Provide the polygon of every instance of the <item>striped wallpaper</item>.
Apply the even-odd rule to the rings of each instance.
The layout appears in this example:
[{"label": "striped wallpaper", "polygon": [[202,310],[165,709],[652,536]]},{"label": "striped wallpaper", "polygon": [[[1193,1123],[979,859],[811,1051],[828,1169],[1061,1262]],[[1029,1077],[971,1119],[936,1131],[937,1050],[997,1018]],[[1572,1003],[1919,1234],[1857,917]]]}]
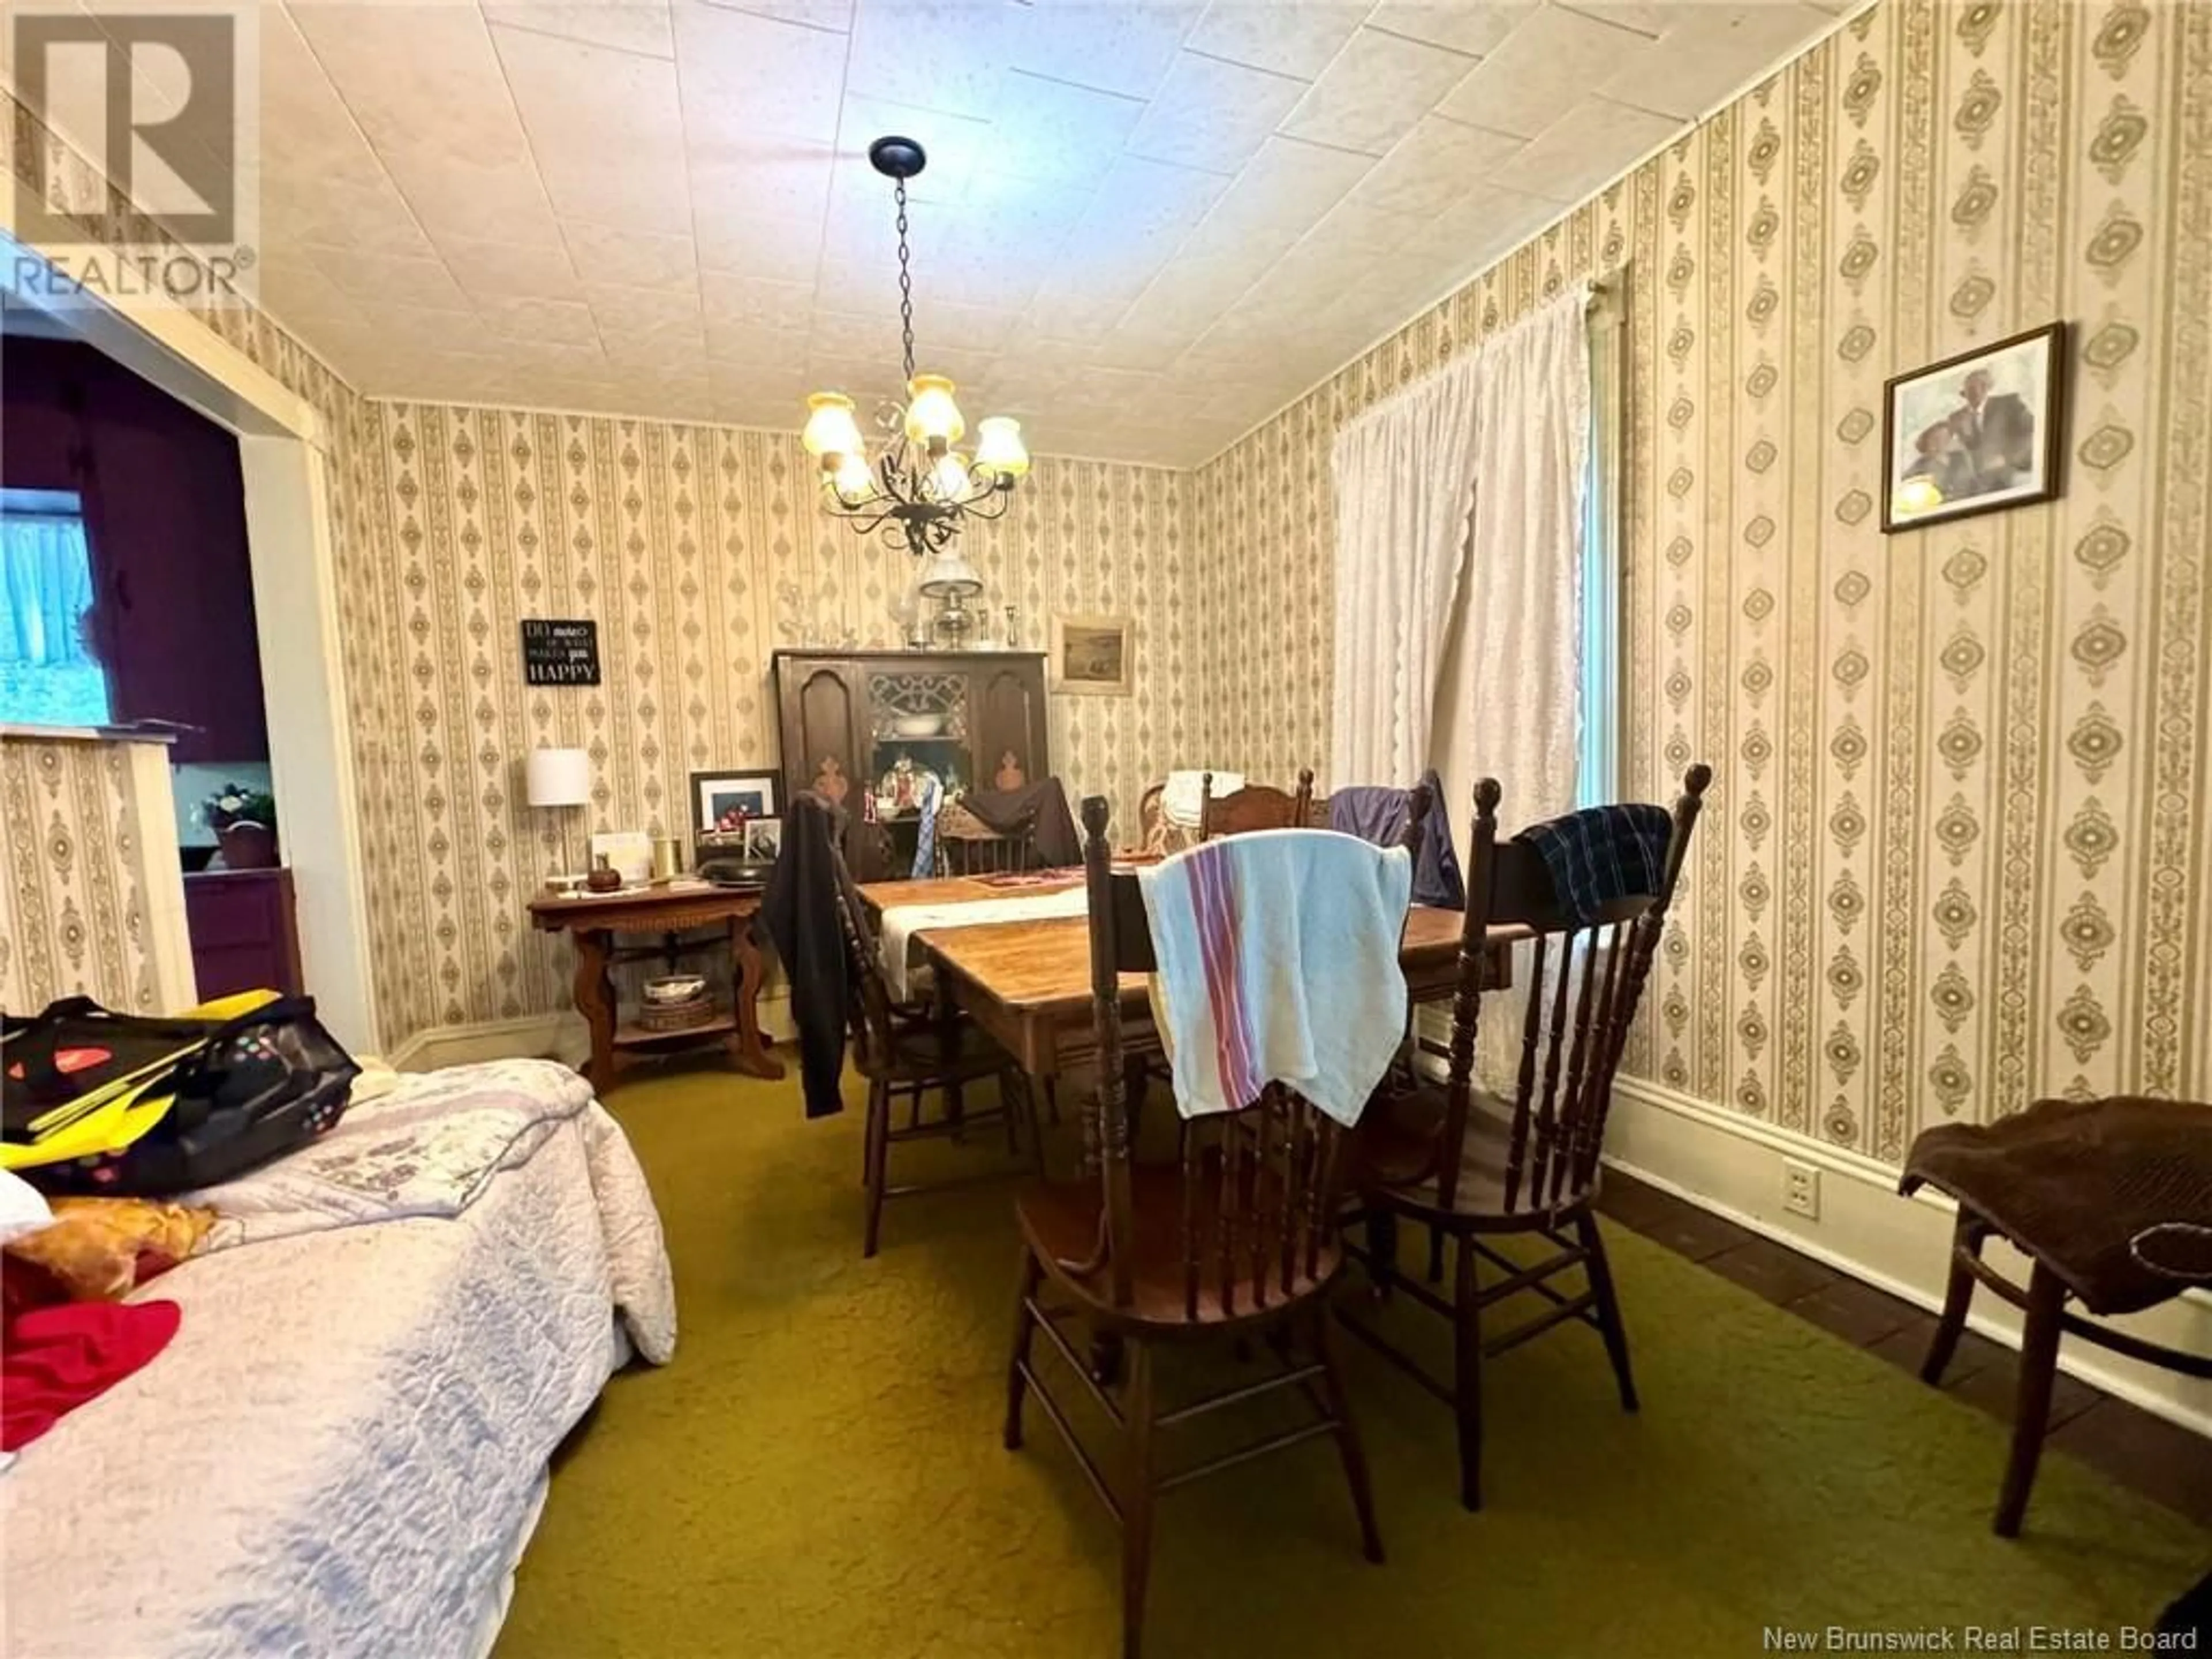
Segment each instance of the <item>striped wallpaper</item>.
[{"label": "striped wallpaper", "polygon": [[[1628,304],[1624,755],[1632,789],[1663,800],[1692,759],[1711,760],[1719,778],[1630,1060],[1633,1072],[1754,1119],[1894,1163],[1922,1125],[1998,1115],[2043,1094],[2143,1091],[2212,1098],[2212,752],[2206,558],[2212,472],[2212,7],[2132,0],[1889,0],[1852,23],[1201,469],[1190,488],[1205,631],[1227,651],[1206,690],[1206,747],[1272,777],[1327,750],[1333,523],[1327,451],[1340,422],[1582,276],[1621,271]],[[2060,501],[1887,538],[1879,532],[1881,399],[1885,377],[2057,317],[2075,324],[2066,492]]]}]

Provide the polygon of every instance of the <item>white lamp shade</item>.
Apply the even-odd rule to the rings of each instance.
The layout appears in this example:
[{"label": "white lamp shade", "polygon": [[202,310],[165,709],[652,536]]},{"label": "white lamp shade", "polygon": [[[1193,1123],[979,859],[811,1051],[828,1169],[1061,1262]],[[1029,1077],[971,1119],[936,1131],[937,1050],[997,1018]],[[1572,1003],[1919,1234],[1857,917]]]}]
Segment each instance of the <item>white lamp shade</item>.
[{"label": "white lamp shade", "polygon": [[589,803],[591,783],[588,753],[581,748],[540,748],[530,751],[526,766],[526,791],[528,804],[534,807],[556,807],[582,805]]},{"label": "white lamp shade", "polygon": [[1016,419],[1006,416],[988,416],[978,422],[978,441],[975,458],[977,467],[988,468],[1000,477],[1016,480],[1027,473],[1030,462]]},{"label": "white lamp shade", "polygon": [[981,577],[957,548],[949,548],[937,552],[924,569],[918,582],[919,592],[928,597],[940,599],[967,596],[980,592],[984,585]]}]

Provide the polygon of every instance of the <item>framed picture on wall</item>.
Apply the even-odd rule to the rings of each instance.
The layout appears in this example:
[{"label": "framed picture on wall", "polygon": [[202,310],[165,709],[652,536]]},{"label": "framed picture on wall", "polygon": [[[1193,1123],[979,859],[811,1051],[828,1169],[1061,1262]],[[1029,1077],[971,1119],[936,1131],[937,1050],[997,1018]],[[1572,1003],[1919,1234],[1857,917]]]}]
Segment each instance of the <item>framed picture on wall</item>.
[{"label": "framed picture on wall", "polygon": [[1054,614],[1050,625],[1050,689],[1068,694],[1127,695],[1131,690],[1133,665],[1133,621],[1127,616],[1087,614]]},{"label": "framed picture on wall", "polygon": [[1892,533],[1974,514],[2051,500],[2058,495],[2067,325],[2055,322],[1891,379],[1885,386],[1881,528]]},{"label": "framed picture on wall", "polygon": [[764,770],[694,772],[691,775],[695,830],[698,835],[736,830],[740,822],[779,817],[778,773]]}]

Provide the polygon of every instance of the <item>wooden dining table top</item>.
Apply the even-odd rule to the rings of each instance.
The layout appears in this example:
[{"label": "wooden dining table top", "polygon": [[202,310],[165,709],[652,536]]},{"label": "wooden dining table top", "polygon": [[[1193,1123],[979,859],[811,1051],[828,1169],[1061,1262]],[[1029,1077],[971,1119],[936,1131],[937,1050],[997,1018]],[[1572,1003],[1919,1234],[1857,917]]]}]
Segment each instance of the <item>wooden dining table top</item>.
[{"label": "wooden dining table top", "polygon": [[[985,1024],[1035,1073],[1054,1070],[1054,1056],[1072,1048],[1087,1048],[1091,1015],[1088,921],[1081,915],[1004,921],[921,931],[916,936],[956,1000]],[[1459,912],[1415,904],[1409,910],[1399,953],[1411,993],[1421,1001],[1448,994],[1454,982],[1463,918]],[[872,915],[906,906],[937,906],[1055,894],[1083,882],[1079,871],[1063,880],[1007,887],[967,877],[871,883],[859,888]],[[1123,1011],[1149,1017],[1145,975],[1122,975]],[[1517,926],[1494,927],[1490,939],[1498,955],[1528,931]]]}]

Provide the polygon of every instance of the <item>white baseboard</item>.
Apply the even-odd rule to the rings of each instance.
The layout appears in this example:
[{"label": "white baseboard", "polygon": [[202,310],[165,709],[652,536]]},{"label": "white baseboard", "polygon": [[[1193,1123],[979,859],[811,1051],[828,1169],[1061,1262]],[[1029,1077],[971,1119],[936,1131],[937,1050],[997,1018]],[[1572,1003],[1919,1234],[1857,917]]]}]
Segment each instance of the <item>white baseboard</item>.
[{"label": "white baseboard", "polygon": [[[434,1027],[416,1032],[396,1045],[386,1058],[396,1069],[416,1071],[495,1059],[547,1056],[580,1066],[589,1052],[588,1036],[581,1018],[571,1010],[507,1019]],[[790,1020],[787,992],[778,987],[764,990],[756,1004],[762,1030],[780,1041],[791,1041],[796,1035]]]},{"label": "white baseboard", "polygon": [[[1655,1084],[1624,1077],[1619,1082],[1607,1137],[1607,1164],[1928,1310],[1939,1310],[1948,1272],[1954,1206],[1925,1189],[1909,1200],[1897,1194],[1897,1171],[1875,1160],[1735,1115]],[[2070,1339],[2061,1344],[2061,1368],[2106,1391],[2201,1433],[2212,1434],[2212,1382],[2178,1376]],[[2193,1291],[2146,1315],[2110,1322],[2136,1335],[2192,1352],[2212,1353],[2212,1300]],[[1970,1322],[1974,1330],[2016,1350],[2020,1342],[2019,1313],[1984,1288],[1978,1291]],[[1821,1172],[1819,1218],[1808,1220],[1784,1208],[1784,1158],[1812,1165]],[[2028,1264],[2008,1247],[1993,1240],[1984,1253],[1993,1266],[2025,1284]]]}]

